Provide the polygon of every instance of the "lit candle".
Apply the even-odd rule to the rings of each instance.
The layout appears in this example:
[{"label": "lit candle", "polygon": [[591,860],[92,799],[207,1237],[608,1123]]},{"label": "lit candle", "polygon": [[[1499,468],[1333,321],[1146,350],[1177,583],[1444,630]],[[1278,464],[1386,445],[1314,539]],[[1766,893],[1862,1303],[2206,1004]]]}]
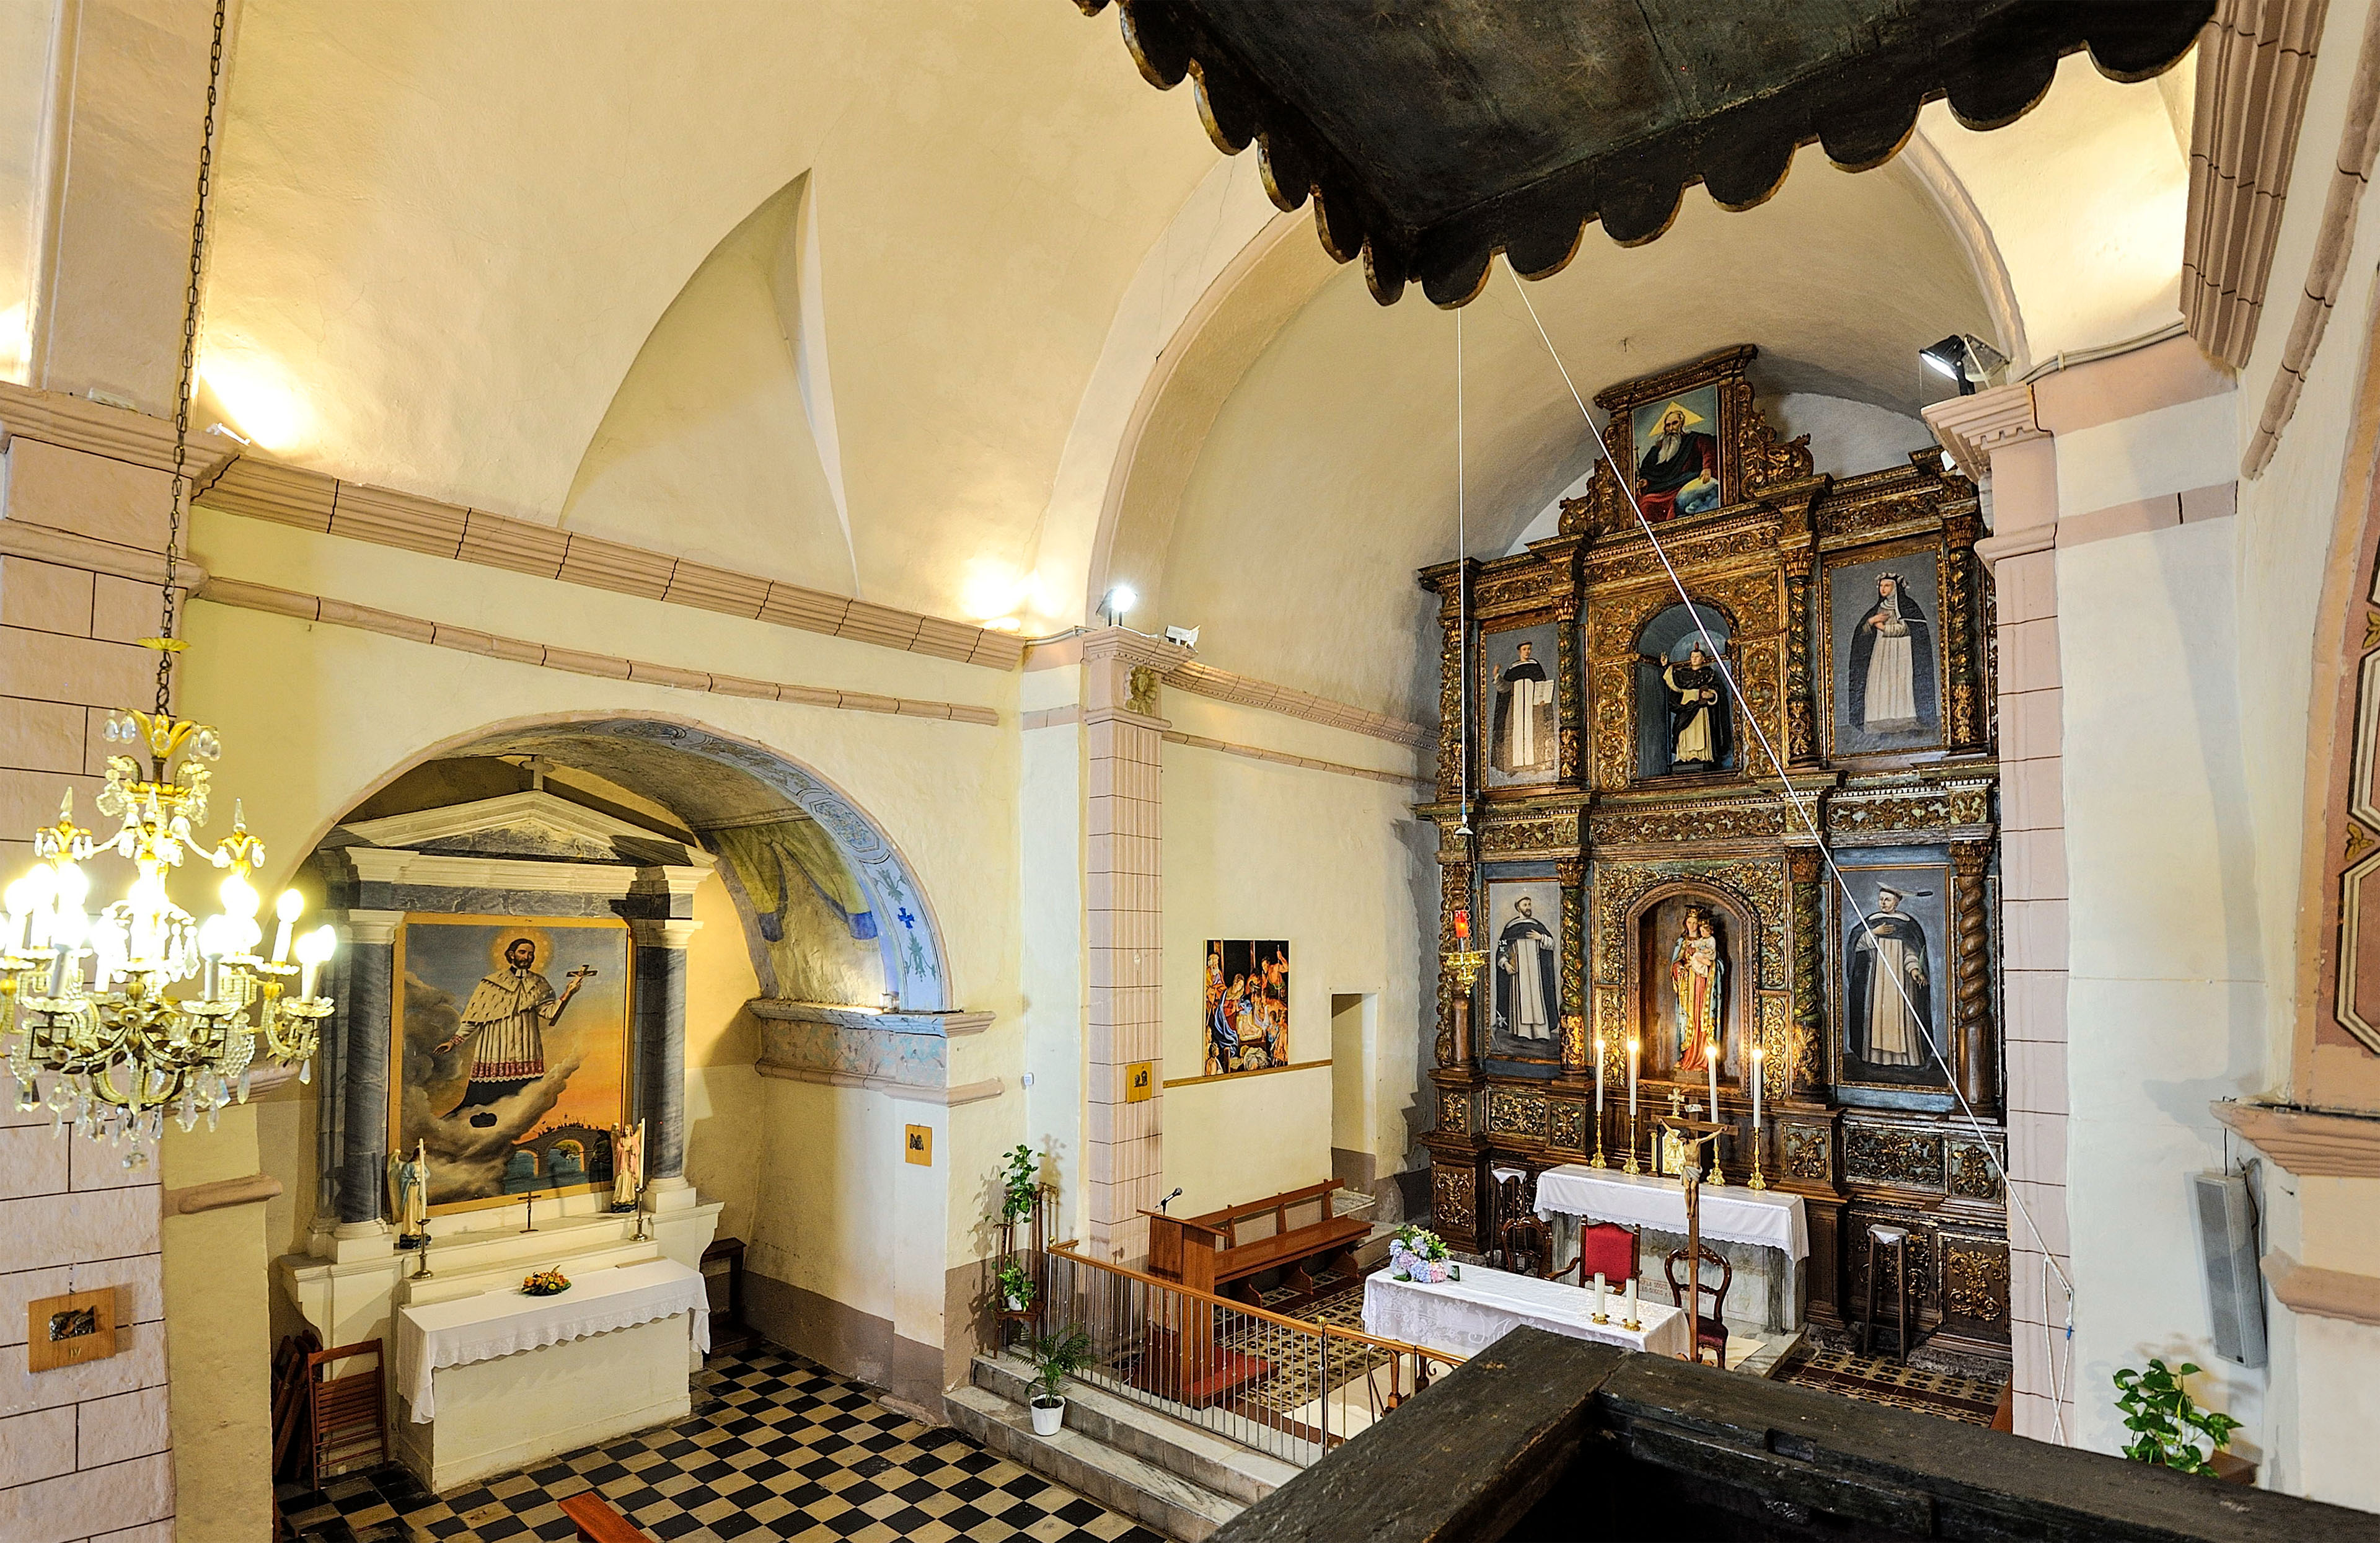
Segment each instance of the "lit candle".
[{"label": "lit candle", "polygon": [[1453,919],[1454,934],[1458,943],[1466,942],[1470,935],[1470,924],[1467,908],[1455,911]]},{"label": "lit candle", "polygon": [[1627,1282],[1626,1291],[1625,1325],[1633,1329],[1642,1326],[1639,1315],[1638,1281],[1633,1275]]},{"label": "lit candle", "polygon": [[1607,1284],[1605,1273],[1597,1271],[1594,1277],[1594,1306],[1593,1316],[1598,1321],[1608,1318],[1607,1303]]},{"label": "lit candle", "polygon": [[1719,1048],[1714,1044],[1706,1056],[1706,1066],[1708,1085],[1708,1101],[1709,1118],[1716,1124],[1719,1118],[1718,1086],[1718,1066]]},{"label": "lit candle", "polygon": [[1641,1050],[1641,1038],[1633,1034],[1629,1042],[1629,1058],[1627,1086],[1629,1116],[1633,1125],[1638,1113],[1637,1095]]},{"label": "lit candle", "polygon": [[1756,1044],[1752,1051],[1752,1117],[1753,1136],[1755,1145],[1759,1138],[1762,1118],[1765,1048]]},{"label": "lit candle", "polygon": [[1594,1047],[1596,1075],[1596,1090],[1595,1110],[1599,1132],[1604,1111],[1605,1094],[1605,1068],[1604,1064],[1605,1042],[1599,1032],[1594,1039]]}]

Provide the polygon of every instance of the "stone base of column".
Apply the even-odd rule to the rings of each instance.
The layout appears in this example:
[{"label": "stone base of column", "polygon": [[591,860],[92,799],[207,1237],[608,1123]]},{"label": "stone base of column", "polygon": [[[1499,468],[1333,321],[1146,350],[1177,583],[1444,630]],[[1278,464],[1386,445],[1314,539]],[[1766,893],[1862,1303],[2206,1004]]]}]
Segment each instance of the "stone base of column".
[{"label": "stone base of column", "polygon": [[395,1252],[394,1237],[385,1222],[378,1220],[339,1223],[330,1235],[328,1257],[338,1263],[388,1257]]},{"label": "stone base of column", "polygon": [[698,1192],[684,1176],[671,1175],[655,1177],[649,1180],[644,1187],[642,1204],[646,1209],[656,1213],[691,1209],[699,1202]]}]

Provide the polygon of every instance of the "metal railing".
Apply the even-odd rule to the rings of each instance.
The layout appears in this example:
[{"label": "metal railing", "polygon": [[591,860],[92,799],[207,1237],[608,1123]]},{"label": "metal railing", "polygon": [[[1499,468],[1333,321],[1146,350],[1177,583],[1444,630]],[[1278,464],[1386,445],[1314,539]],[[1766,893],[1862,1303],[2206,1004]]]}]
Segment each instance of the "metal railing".
[{"label": "metal railing", "polygon": [[1071,1242],[1046,1251],[1036,1260],[1038,1331],[1048,1334],[1080,1327],[1090,1339],[1092,1361],[1078,1379],[1160,1411],[1245,1446],[1303,1467],[1390,1413],[1463,1359],[1446,1353],[1280,1314],[1078,1254]]}]

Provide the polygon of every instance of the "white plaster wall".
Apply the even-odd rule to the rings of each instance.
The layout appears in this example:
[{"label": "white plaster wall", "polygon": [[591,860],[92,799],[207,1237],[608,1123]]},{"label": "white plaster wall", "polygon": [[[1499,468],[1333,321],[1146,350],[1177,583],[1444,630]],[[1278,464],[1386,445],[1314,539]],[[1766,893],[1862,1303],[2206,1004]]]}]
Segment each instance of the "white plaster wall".
[{"label": "white plaster wall", "polygon": [[[1332,993],[1378,994],[1376,1122],[1366,1140],[1383,1177],[1406,1165],[1404,1109],[1416,1096],[1421,1068],[1424,925],[1417,901],[1434,896],[1433,834],[1409,813],[1423,789],[1270,763],[1171,743],[1164,747],[1164,1070],[1169,1079],[1203,1074],[1203,945],[1209,939],[1286,939],[1291,942],[1291,1063],[1330,1060]],[[1192,1214],[1330,1178],[1332,1069],[1247,1075],[1165,1091],[1165,1188],[1184,1188],[1173,1209]],[[1413,753],[1383,742],[1168,691],[1164,712],[1178,731],[1350,763],[1414,767]]]},{"label": "white plaster wall", "polygon": [[2194,1385],[2203,1401],[2248,1422],[2240,1444],[2261,1447],[2265,1374],[2220,1363],[2214,1355],[2186,1185],[2188,1173],[2222,1166],[2223,1140],[2208,1102],[2254,1089],[2264,1060],[2263,960],[2253,895],[2253,854],[2240,745],[2232,531],[2219,519],[2061,548],[2058,559],[2070,905],[2068,1203],[2079,1327],[2058,1385],[2074,1389],[2072,1442],[2113,1452],[2124,1440],[2109,1376],[2153,1355],[2190,1359],[2209,1369]]},{"label": "white plaster wall", "polygon": [[[1043,1156],[1044,1176],[1060,1186],[1059,1214],[1052,1221],[1053,1237],[1076,1237],[1081,1224],[1087,1008],[1085,947],[1084,735],[1078,722],[1023,730],[1016,835],[1020,850],[1022,1036],[1022,1068],[1034,1078],[1021,1099],[1024,1129],[1016,1137]],[[1075,666],[1027,671],[1021,680],[1020,705],[1025,711],[1060,711],[1078,706],[1083,671]]]}]

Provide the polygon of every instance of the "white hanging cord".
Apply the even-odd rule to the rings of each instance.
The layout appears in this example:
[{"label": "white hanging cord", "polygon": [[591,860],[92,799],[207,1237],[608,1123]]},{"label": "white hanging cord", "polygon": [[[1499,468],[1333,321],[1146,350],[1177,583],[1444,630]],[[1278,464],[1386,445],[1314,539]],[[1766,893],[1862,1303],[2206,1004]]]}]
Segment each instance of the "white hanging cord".
[{"label": "white hanging cord", "polygon": [[[1695,605],[1611,453],[1607,441],[1551,341],[1517,273],[1508,266],[1507,273],[1546,348],[1597,442],[1600,453],[1672,586],[1683,602],[1706,650],[1744,721],[1749,724],[1788,799],[1863,931],[1869,928],[1869,918],[1823,838],[1805,796],[1793,784],[1756,714],[1753,712],[1735,680],[1731,665],[1713,641]],[[2065,1293],[2065,1333],[2070,1350],[2074,1293],[2071,1282],[2058,1264],[1942,1054],[1929,1024],[1897,975],[1888,975],[1913,1022],[1917,1023],[1959,1108],[2001,1181],[2004,1195],[2022,1219],[2046,1268]],[[2063,1445],[2062,1404],[2058,1401],[2054,1353],[2050,1357],[2054,1433]]]},{"label": "white hanging cord", "polygon": [[1470,745],[1467,732],[1471,722],[1469,690],[1467,601],[1467,532],[1465,525],[1463,353],[1463,311],[1455,310],[1457,440],[1456,484],[1458,528],[1458,552],[1456,572],[1458,589],[1458,664],[1461,680],[1459,690],[1459,753],[1460,834],[1470,834],[1468,771]]}]

